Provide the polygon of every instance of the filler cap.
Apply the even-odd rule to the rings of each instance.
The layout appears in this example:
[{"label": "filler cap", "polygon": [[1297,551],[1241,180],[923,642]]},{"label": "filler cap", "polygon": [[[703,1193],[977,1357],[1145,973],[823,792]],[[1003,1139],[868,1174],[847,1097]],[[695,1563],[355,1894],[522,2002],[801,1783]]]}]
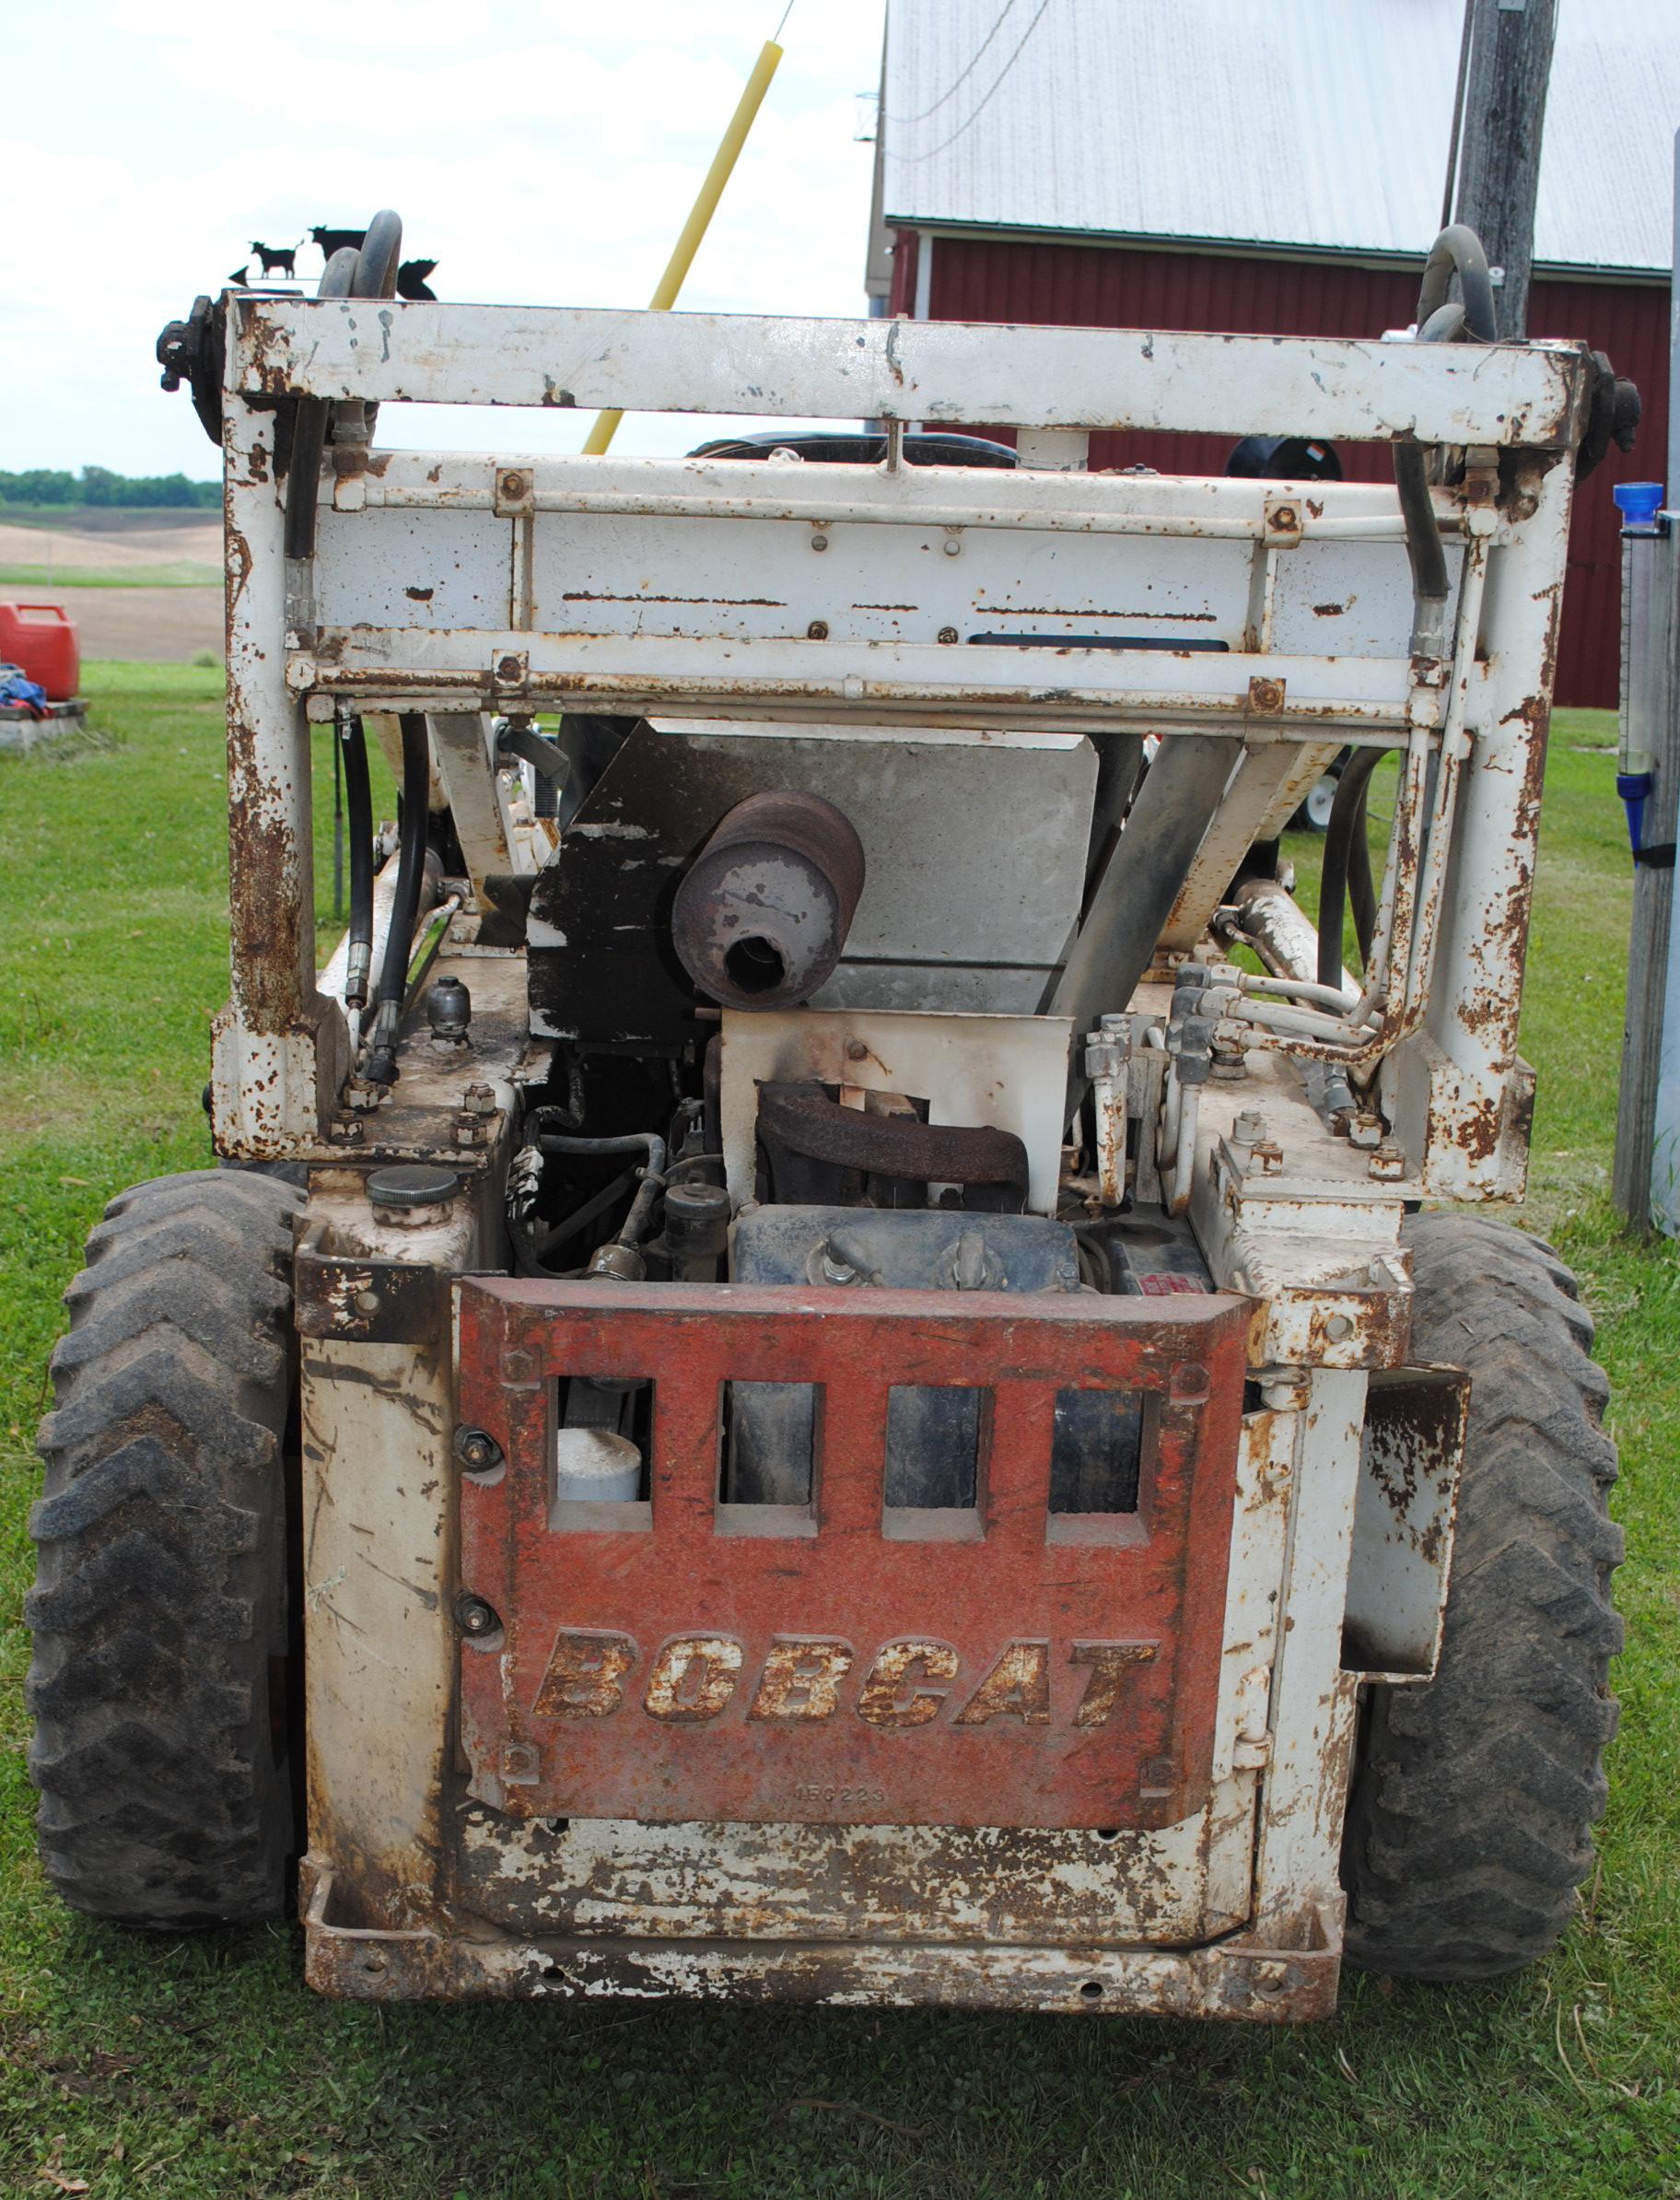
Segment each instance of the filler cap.
[{"label": "filler cap", "polygon": [[366,1184],[369,1199],[375,1209],[406,1211],[448,1204],[461,1189],[458,1172],[443,1166],[425,1164],[403,1164],[382,1167],[370,1173]]}]

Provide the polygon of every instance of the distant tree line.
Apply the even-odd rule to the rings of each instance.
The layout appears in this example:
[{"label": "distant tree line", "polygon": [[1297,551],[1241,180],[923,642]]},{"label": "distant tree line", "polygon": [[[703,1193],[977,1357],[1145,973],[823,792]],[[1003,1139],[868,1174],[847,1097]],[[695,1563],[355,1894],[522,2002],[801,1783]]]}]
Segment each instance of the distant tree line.
[{"label": "distant tree line", "polygon": [[0,471],[0,504],[40,506],[181,508],[219,509],[223,490],[219,481],[193,481],[180,473],[164,475],[131,477],[102,467],[87,466],[78,473],[55,469],[33,469],[17,472]]}]

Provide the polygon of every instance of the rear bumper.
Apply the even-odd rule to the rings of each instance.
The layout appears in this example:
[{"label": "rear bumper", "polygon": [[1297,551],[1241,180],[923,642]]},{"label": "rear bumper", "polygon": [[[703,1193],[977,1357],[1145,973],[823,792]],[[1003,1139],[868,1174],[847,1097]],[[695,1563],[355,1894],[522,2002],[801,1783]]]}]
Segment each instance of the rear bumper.
[{"label": "rear bumper", "polygon": [[331,1997],[355,2000],[677,1998],[842,2006],[943,2006],[1021,2012],[1226,2018],[1275,2023],[1312,2021],[1334,2013],[1341,1948],[1340,1908],[1302,1920],[1294,1947],[1241,1935],[1184,1952],[1137,1947],[916,1945],[903,1941],[704,1941],[624,1937],[456,1937],[438,1930],[364,1930],[333,1923],[336,1875],[331,1863],[313,1855],[304,1860],[300,1903],[305,1918],[305,1976],[311,1987]]}]

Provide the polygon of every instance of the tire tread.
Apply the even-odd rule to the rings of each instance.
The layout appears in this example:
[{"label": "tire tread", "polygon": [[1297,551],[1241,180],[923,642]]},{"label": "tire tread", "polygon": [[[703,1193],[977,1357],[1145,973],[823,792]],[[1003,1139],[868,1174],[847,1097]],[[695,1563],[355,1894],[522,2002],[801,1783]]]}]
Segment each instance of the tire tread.
[{"label": "tire tread", "polygon": [[1616,1476],[1616,1449],[1599,1423],[1609,1386],[1589,1356],[1593,1329],[1575,1281],[1549,1246],[1481,1216],[1439,1213],[1413,1217],[1405,1229],[1415,1268],[1413,1359],[1464,1367],[1473,1380],[1459,1516],[1439,1672],[1427,1686],[1372,1690],[1348,1811],[1343,1877],[1349,1897],[1346,1953],[1359,1968],[1443,1982],[1498,1977],[1544,1956],[1565,1932],[1593,1856],[1591,1829],[1604,1807],[1603,1753],[1617,1725],[1607,1669],[1622,1641],[1609,1587],[1624,1545],[1604,1501]]},{"label": "tire tread", "polygon": [[39,1562],[24,1616],[35,1637],[26,1695],[36,1724],[28,1761],[41,1796],[37,1837],[46,1876],[71,1906],[132,1927],[165,1931],[260,1921],[281,1910],[291,1836],[289,1772],[276,1761],[270,1729],[269,1666],[286,1640],[285,1439],[290,1403],[290,1260],[298,1188],[254,1174],[209,1170],[160,1178],[113,1198],[88,1240],[86,1268],[64,1294],[72,1320],[52,1360],[55,1404],[41,1426],[46,1488],[30,1518]]}]

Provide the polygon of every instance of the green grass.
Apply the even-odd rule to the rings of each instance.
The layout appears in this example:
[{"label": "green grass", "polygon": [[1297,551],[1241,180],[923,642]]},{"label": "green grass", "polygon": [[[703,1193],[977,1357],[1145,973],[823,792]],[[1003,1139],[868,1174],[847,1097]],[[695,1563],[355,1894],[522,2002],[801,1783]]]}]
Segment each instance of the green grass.
[{"label": "green grass", "polygon": [[0,758],[5,966],[0,990],[0,2189],[41,2195],[358,2195],[364,2200],[848,2195],[859,2200],[1478,2200],[1488,2194],[1565,2200],[1680,2193],[1680,1751],[1673,1709],[1680,1695],[1680,1255],[1621,1238],[1606,1211],[1629,871],[1604,719],[1560,714],[1550,764],[1524,1046],[1541,1071],[1531,1213],[1583,1274],[1615,1388],[1629,1561],[1619,1580],[1630,1640],[1616,1674],[1626,1710],[1598,1874],[1581,1922],[1551,1961],[1504,1984],[1445,1993],[1349,1977],[1336,2019],[1301,2034],[1149,2021],[659,2007],[358,2007],[321,2003],[303,1989],[289,1928],[176,1943],[125,1938],[60,1911],[37,1875],[22,1754],[24,1519],[38,1477],[29,1447],[62,1289],[106,1197],[131,1180],[207,1157],[199,1102],[209,1019],[224,993],[223,773],[216,673],[96,666],[88,681],[109,737],[73,755]]},{"label": "green grass", "polygon": [[107,568],[52,565],[0,565],[0,586],[11,588],[92,589],[175,587],[221,588],[224,578],[219,568],[207,561],[183,560]]}]

